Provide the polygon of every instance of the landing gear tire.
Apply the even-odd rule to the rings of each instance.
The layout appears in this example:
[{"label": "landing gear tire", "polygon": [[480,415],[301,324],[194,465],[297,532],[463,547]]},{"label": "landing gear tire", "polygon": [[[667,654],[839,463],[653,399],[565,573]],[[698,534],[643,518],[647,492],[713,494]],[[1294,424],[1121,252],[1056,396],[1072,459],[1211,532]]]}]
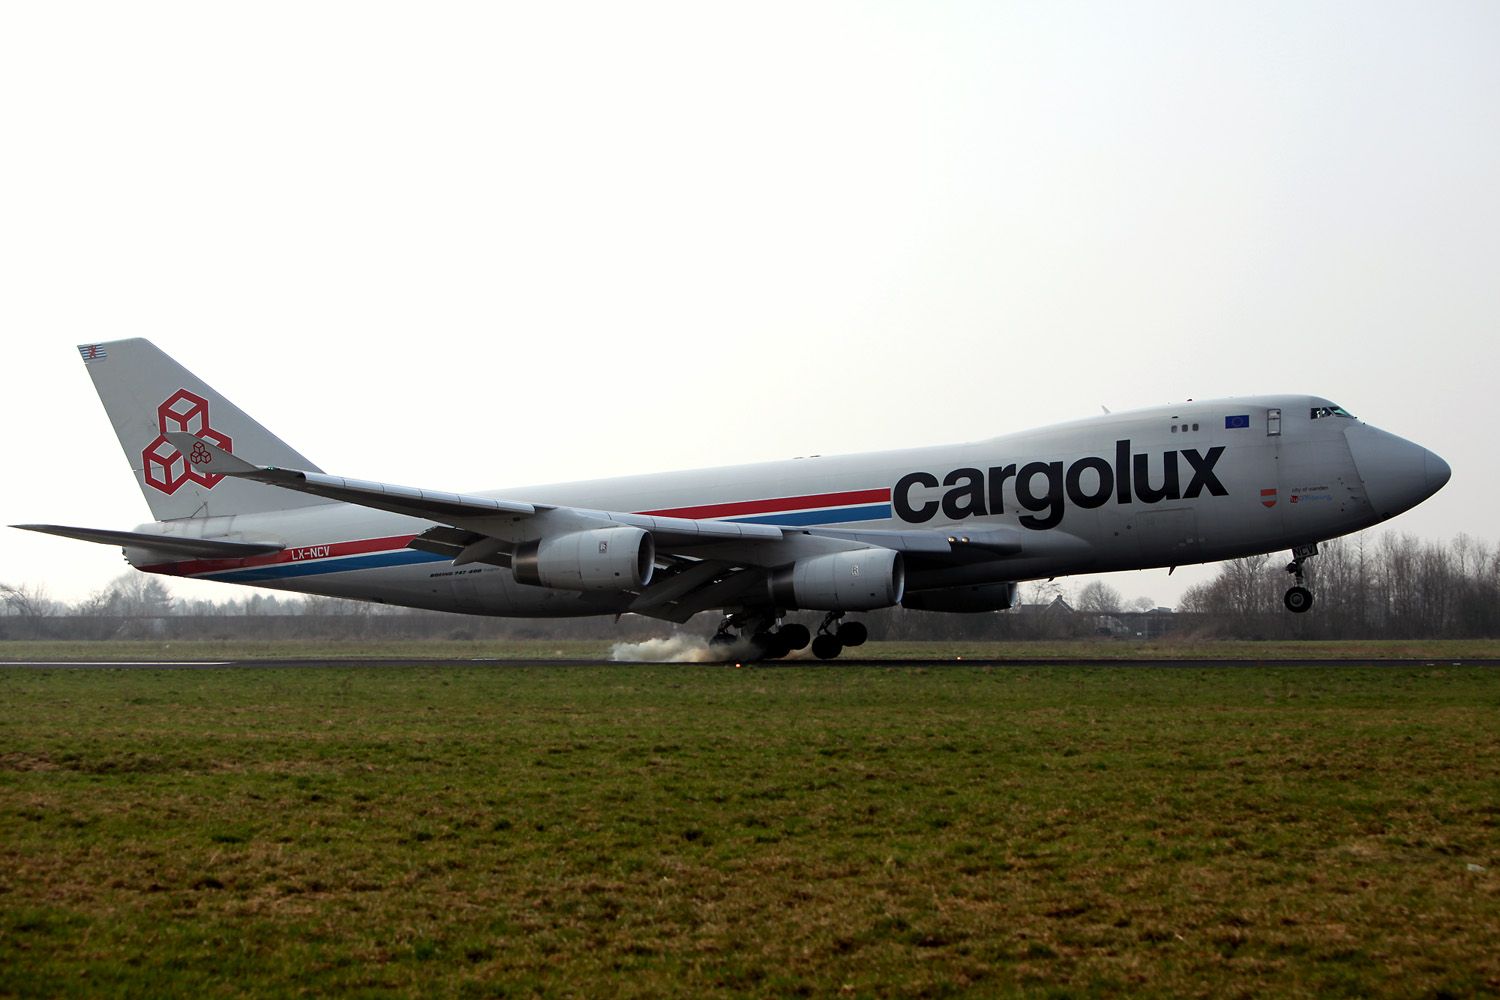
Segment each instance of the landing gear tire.
[{"label": "landing gear tire", "polygon": [[736,638],[728,632],[719,632],[712,635],[708,641],[708,645],[712,648],[718,650],[722,650],[736,642]]},{"label": "landing gear tire", "polygon": [[1295,614],[1306,613],[1313,606],[1313,594],[1304,584],[1303,562],[1319,553],[1316,543],[1297,547],[1292,550],[1293,558],[1286,568],[1287,572],[1294,576],[1295,585],[1284,594],[1284,604],[1287,610]]},{"label": "landing gear tire", "polygon": [[820,659],[826,660],[833,659],[839,656],[843,649],[843,643],[833,634],[823,633],[811,638],[811,648],[814,655]]},{"label": "landing gear tire", "polygon": [[796,623],[783,625],[777,632],[788,653],[806,648],[811,640],[811,631],[807,626]]},{"label": "landing gear tire", "polygon": [[836,632],[837,639],[844,647],[857,647],[865,643],[868,637],[867,627],[861,622],[847,622],[839,626]]},{"label": "landing gear tire", "polygon": [[787,650],[782,647],[780,637],[773,631],[757,631],[750,636],[750,642],[756,654],[755,659],[776,659],[786,655]]}]

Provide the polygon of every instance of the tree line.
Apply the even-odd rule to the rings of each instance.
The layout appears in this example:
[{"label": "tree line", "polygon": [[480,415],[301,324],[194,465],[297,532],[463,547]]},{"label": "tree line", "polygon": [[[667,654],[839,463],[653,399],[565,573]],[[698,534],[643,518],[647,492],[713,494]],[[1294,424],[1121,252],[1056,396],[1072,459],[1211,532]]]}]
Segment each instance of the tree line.
[{"label": "tree line", "polygon": [[1188,589],[1177,610],[1198,620],[1195,629],[1201,634],[1233,638],[1396,639],[1500,637],[1500,549],[1462,534],[1449,542],[1433,542],[1398,533],[1360,534],[1322,543],[1319,554],[1303,563],[1307,584],[1316,596],[1313,609],[1304,615],[1287,614],[1282,606],[1283,595],[1292,582],[1287,555],[1265,555],[1227,561],[1213,580]]},{"label": "tree line", "polygon": [[[1305,580],[1317,597],[1311,613],[1293,616],[1282,608],[1282,596],[1292,583],[1287,553],[1225,561],[1212,581],[1189,588],[1173,615],[1147,597],[1128,601],[1110,584],[1097,579],[1074,589],[1054,580],[1023,585],[1019,608],[991,614],[948,614],[892,609],[858,614],[874,639],[964,641],[1081,637],[1090,635],[1155,636],[1169,630],[1186,638],[1500,638],[1500,549],[1462,535],[1443,544],[1395,533],[1364,534],[1323,543],[1320,554],[1304,563]],[[232,589],[220,600],[176,598],[159,577],[130,571],[82,601],[70,604],[48,598],[44,586],[0,584],[0,639],[159,636],[190,638],[464,638],[468,639],[643,638],[675,630],[671,624],[634,616],[575,619],[502,619],[408,609],[335,599]],[[715,614],[704,613],[680,629],[705,634],[718,622]],[[815,628],[823,615],[809,612],[789,616]]]},{"label": "tree line", "polygon": [[[82,601],[71,604],[48,598],[43,587],[0,585],[0,640],[60,638],[94,640],[117,638],[212,639],[298,638],[303,639],[643,639],[680,631],[708,636],[719,622],[719,612],[705,612],[682,626],[634,615],[563,619],[498,618],[404,608],[322,597],[228,588],[222,600],[176,598],[159,577],[130,571]],[[1022,587],[1021,607],[1004,613],[949,614],[892,608],[857,614],[874,639],[908,641],[992,641],[1080,637],[1094,634],[1100,614],[1124,616],[1156,606],[1149,597],[1126,602],[1115,589],[1097,580],[1074,592],[1057,582],[1041,581]],[[824,620],[822,612],[797,612],[786,617],[815,629]]]}]

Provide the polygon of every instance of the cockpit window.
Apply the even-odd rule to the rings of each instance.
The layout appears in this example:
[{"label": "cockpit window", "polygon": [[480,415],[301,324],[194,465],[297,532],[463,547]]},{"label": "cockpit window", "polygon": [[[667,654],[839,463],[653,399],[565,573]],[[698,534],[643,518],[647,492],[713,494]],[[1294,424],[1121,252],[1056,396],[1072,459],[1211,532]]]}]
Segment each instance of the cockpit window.
[{"label": "cockpit window", "polygon": [[1339,417],[1351,419],[1355,419],[1353,415],[1341,407],[1336,406],[1316,406],[1311,409],[1311,418],[1315,420],[1320,418]]}]

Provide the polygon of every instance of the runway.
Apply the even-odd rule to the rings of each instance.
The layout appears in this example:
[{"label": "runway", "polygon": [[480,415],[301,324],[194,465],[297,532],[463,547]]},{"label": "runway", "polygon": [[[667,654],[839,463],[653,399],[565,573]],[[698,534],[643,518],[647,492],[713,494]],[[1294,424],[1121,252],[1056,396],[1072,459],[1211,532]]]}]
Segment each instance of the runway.
[{"label": "runway", "polygon": [[[963,667],[1013,668],[1030,667],[1154,667],[1158,668],[1351,667],[1411,668],[1416,667],[1500,667],[1500,658],[1157,658],[1135,659],[1107,658],[1040,658],[1036,657],[835,659],[824,661],[811,657],[743,663],[739,666],[769,669],[811,666],[830,669],[850,667],[923,668]],[[24,660],[0,661],[0,669],[163,669],[167,670],[384,668],[489,667],[493,668],[614,666],[623,669],[640,666],[673,665],[708,668],[737,666],[733,661],[712,663],[684,663],[587,659],[489,658],[392,658],[358,659],[288,658],[200,661],[147,660],[137,661],[58,661]]]}]

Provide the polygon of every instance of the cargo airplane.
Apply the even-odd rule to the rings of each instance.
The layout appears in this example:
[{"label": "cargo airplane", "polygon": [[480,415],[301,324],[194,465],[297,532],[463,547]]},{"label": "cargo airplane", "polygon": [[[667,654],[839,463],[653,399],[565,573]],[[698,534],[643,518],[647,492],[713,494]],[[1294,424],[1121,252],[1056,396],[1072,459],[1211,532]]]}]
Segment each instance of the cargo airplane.
[{"label": "cargo airplane", "polygon": [[[1112,414],[968,443],[472,493],[455,493],[329,476],[145,339],[80,346],[81,354],[155,520],[129,531],[38,524],[18,527],[122,547],[128,563],[147,572],[468,614],[537,617],[637,614],[680,623],[706,610],[723,613],[712,643],[750,642],[756,655],[776,658],[807,646],[824,659],[865,641],[866,628],[847,614],[894,606],[940,612],[988,612],[1014,606],[1018,582],[1073,574],[1177,566],[1291,549],[1286,609],[1306,613],[1313,601],[1302,568],[1322,541],[1380,523],[1433,496],[1450,478],[1449,465],[1427,449],[1363,422],[1327,399],[1299,394],[1196,401]],[[817,632],[782,619],[793,610],[827,612]]]}]

